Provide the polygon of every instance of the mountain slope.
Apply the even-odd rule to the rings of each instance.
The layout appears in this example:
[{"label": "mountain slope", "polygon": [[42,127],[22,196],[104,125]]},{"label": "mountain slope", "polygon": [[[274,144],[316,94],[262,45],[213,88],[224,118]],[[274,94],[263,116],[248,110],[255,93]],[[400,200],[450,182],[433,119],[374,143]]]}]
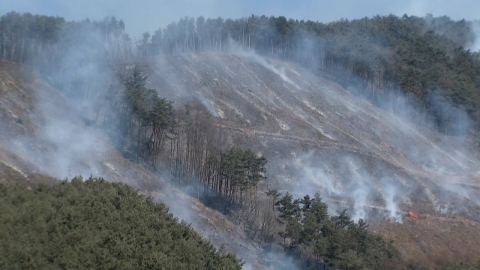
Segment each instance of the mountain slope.
[{"label": "mountain slope", "polygon": [[112,181],[125,183],[141,190],[142,193],[166,204],[174,215],[190,223],[195,230],[208,239],[217,247],[224,245],[227,251],[233,252],[248,262],[246,266],[251,266],[255,269],[268,269],[263,265],[265,256],[261,256],[263,249],[249,239],[225,216],[204,206],[201,202],[188,196],[170,184],[158,173],[154,173],[139,164],[132,162],[117,151],[104,132],[99,128],[88,123],[77,106],[41,78],[36,70],[30,67],[5,61],[0,61],[0,181],[21,183],[27,185],[40,182],[55,183],[66,177],[71,178],[80,174],[87,176],[92,174]]},{"label": "mountain slope", "polygon": [[[175,101],[175,106],[180,109],[187,100],[198,99],[215,117],[215,124],[236,139],[234,143],[253,148],[268,158],[268,180],[259,190],[274,189],[289,191],[298,196],[319,191],[333,211],[348,208],[355,219],[364,218],[371,224],[371,229],[393,238],[406,258],[431,263],[447,259],[466,260],[478,259],[480,255],[472,246],[479,242],[479,220],[477,163],[475,147],[470,138],[445,136],[430,129],[411,124],[406,117],[400,118],[387,110],[379,109],[336,83],[315,75],[297,65],[260,57],[252,53],[234,51],[226,54],[213,53],[183,54],[150,59],[144,66],[148,71],[150,87],[158,89],[160,95]],[[166,203],[175,215],[185,219],[217,245],[226,244],[227,250],[235,252],[253,267],[264,268],[261,264],[266,255],[260,247],[248,239],[241,229],[219,213],[203,206],[198,200],[190,198],[167,183],[168,175],[155,174],[123,157],[101,129],[88,121],[79,107],[43,80],[32,68],[8,62],[0,62],[1,91],[0,148],[1,173],[5,179],[10,175],[31,180],[38,175],[48,175],[59,178],[93,174],[111,180],[130,184]],[[411,222],[406,216],[412,208],[421,220]],[[130,73],[132,64],[121,67],[123,73]],[[405,110],[412,106],[404,96],[397,99],[405,98]],[[459,119],[465,119],[459,111]]]},{"label": "mountain slope", "polygon": [[[462,246],[460,239],[468,238],[469,232],[478,236],[479,224],[479,191],[478,162],[475,143],[469,138],[448,136],[433,131],[426,115],[423,127],[409,122],[407,113],[403,116],[398,116],[386,109],[375,107],[363,98],[324,78],[316,76],[297,65],[261,57],[253,53],[235,52],[226,54],[205,53],[195,54],[184,54],[160,57],[150,61],[148,69],[150,86],[159,90],[160,94],[174,100],[179,108],[186,99],[199,99],[216,118],[217,125],[232,134],[240,135],[245,138],[238,144],[256,149],[269,160],[267,187],[292,192],[298,196],[319,191],[331,206],[332,211],[349,208],[354,218],[363,218],[375,224],[375,229],[398,240],[403,252],[412,258],[431,261],[440,257],[454,259],[458,256],[468,259],[478,258],[480,253],[470,250],[471,245]],[[416,227],[408,222],[408,212],[412,208],[421,218],[413,224],[432,231],[432,235],[420,237]],[[437,237],[450,244],[441,255],[431,255],[441,248],[439,244],[424,245]],[[458,129],[468,128],[468,118],[460,111],[454,111],[458,120]],[[443,232],[455,230],[458,219],[465,226],[462,235],[454,236]],[[413,106],[404,95],[396,98],[404,100],[404,111],[413,112]],[[399,223],[407,222],[389,227],[388,219]]]}]

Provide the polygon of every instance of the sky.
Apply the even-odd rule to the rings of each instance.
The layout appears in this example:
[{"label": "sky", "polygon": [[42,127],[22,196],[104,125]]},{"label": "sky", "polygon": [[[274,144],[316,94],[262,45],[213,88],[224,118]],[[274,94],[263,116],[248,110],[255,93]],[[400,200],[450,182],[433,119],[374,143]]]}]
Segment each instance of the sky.
[{"label": "sky", "polygon": [[0,0],[0,14],[12,11],[49,15],[61,16],[69,20],[79,20],[89,18],[94,20],[103,18],[107,16],[114,16],[125,21],[127,32],[137,39],[145,31],[152,33],[157,29],[185,16],[196,17],[202,15],[207,18],[209,17],[236,18],[253,15],[281,15],[291,18],[327,22],[342,19],[340,18],[352,19],[382,15],[394,14],[400,16],[404,14],[421,16],[430,13],[436,16],[446,15],[456,20],[463,19],[471,20],[480,18],[480,0]]}]

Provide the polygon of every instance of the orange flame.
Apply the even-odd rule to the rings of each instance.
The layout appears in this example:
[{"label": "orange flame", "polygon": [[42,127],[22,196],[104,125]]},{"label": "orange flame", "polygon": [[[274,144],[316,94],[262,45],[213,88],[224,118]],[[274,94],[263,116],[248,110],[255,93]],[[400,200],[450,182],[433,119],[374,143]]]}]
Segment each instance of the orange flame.
[{"label": "orange flame", "polygon": [[409,216],[411,220],[419,220],[417,215],[411,210],[409,212]]}]

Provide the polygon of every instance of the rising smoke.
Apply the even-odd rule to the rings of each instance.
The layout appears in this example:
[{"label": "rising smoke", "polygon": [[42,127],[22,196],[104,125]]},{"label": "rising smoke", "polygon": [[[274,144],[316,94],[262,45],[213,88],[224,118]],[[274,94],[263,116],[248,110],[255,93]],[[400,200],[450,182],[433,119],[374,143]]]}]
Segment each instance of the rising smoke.
[{"label": "rising smoke", "polygon": [[475,38],[474,42],[471,44],[469,44],[468,48],[473,52],[475,52],[480,53],[480,21],[478,20],[476,20],[472,22],[470,27],[473,34]]},{"label": "rising smoke", "polygon": [[[63,48],[62,58],[59,64],[63,69],[59,71],[50,66],[40,65],[40,59],[31,61],[42,67],[41,71],[47,76],[36,73],[39,77],[34,79],[42,80],[46,79],[63,92],[48,92],[49,86],[44,86],[44,91],[33,92],[36,112],[40,117],[31,117],[38,120],[32,124],[37,128],[35,134],[16,138],[6,144],[11,151],[21,156],[45,173],[61,179],[66,177],[71,178],[78,175],[107,177],[102,165],[104,158],[112,148],[102,131],[88,124],[94,122],[95,114],[103,104],[101,100],[107,88],[108,83],[117,80],[103,60],[105,51],[102,45],[102,36],[99,30],[90,25],[73,33],[65,33],[80,42],[73,44],[59,44],[58,48]],[[65,38],[63,42],[67,42],[68,38]],[[57,96],[48,96],[53,94]]]},{"label": "rising smoke", "polygon": [[[273,158],[270,162],[281,162],[284,166],[272,164],[271,167],[290,167],[290,171],[279,173],[272,177],[291,179],[296,183],[293,187],[299,198],[306,194],[312,195],[318,191],[330,204],[332,215],[343,207],[349,208],[354,219],[387,218],[401,223],[404,215],[412,205],[420,189],[435,209],[442,213],[461,211],[467,211],[465,205],[472,203],[478,205],[480,201],[475,197],[476,192],[467,186],[461,184],[462,177],[474,177],[477,173],[478,161],[467,136],[470,129],[470,121],[466,113],[433,93],[429,99],[431,111],[427,112],[411,98],[397,91],[392,91],[388,99],[377,101],[379,108],[366,101],[368,95],[361,91],[346,92],[338,89],[334,90],[307,80],[315,80],[312,75],[298,67],[268,60],[252,51],[244,49],[231,39],[228,52],[245,57],[246,61],[252,61],[277,76],[281,81],[288,82],[283,88],[295,94],[301,105],[295,102],[288,103],[280,98],[280,89],[275,93],[262,93],[272,101],[307,123],[314,129],[321,131],[334,144],[352,142],[359,147],[358,151],[365,150],[361,156],[346,153],[338,155],[333,159],[321,151],[310,151],[302,154],[296,150],[295,158],[285,160]],[[434,119],[440,119],[446,123],[437,133],[437,125]],[[289,119],[279,119],[288,126],[296,126]],[[308,101],[301,99],[304,94],[309,96]],[[313,84],[319,90],[311,90]],[[439,132],[447,132],[449,136],[443,135]],[[318,116],[311,114],[312,109]],[[352,116],[358,120],[351,121]],[[288,76],[286,70],[290,71]]]}]

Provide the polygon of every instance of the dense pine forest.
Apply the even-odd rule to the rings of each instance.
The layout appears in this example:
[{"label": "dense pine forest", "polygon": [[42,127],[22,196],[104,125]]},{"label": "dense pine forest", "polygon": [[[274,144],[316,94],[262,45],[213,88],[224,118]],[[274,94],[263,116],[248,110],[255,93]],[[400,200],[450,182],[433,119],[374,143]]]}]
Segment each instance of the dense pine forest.
[{"label": "dense pine forest", "polygon": [[134,188],[118,183],[109,183],[102,179],[90,179],[75,178],[55,185],[40,184],[31,186],[7,184],[0,183],[0,207],[2,214],[0,218],[0,268],[9,269],[170,269],[241,269],[241,262],[232,254],[228,254],[218,250],[210,243],[199,235],[186,223],[175,218],[163,204],[159,204],[141,195]]},{"label": "dense pine forest", "polygon": [[[312,269],[322,264],[344,269],[379,269],[394,268],[399,265],[399,255],[390,241],[368,232],[364,221],[354,222],[344,211],[329,217],[327,206],[318,195],[295,200],[291,195],[271,190],[264,194],[257,189],[260,183],[265,182],[267,159],[252,150],[230,145],[226,134],[214,124],[213,117],[200,103],[193,101],[180,108],[174,108],[172,101],[161,97],[162,89],[148,89],[146,71],[137,66],[128,74],[118,71],[118,65],[146,62],[157,56],[182,53],[227,52],[232,50],[231,41],[236,43],[236,49],[253,50],[262,55],[295,62],[361,93],[377,105],[401,113],[407,101],[419,106],[411,118],[421,122],[426,112],[432,114],[439,132],[458,135],[456,109],[465,110],[477,127],[480,122],[480,53],[466,50],[476,39],[471,32],[472,22],[454,21],[447,17],[383,16],[326,23],[254,15],[239,19],[184,18],[152,33],[144,33],[141,40],[134,42],[125,31],[125,23],[112,16],[100,21],[67,21],[63,18],[10,12],[0,17],[0,59],[35,66],[45,79],[84,107],[86,123],[99,126],[106,131],[124,156],[170,177],[174,183],[205,203],[227,214],[246,231],[247,235],[259,242],[279,247]],[[107,242],[117,253],[108,254],[101,250],[97,252],[106,256],[99,259],[94,251],[89,258],[74,258],[87,267],[118,266],[119,260],[128,259],[128,265],[134,268],[149,267],[161,262],[176,268],[202,264],[208,269],[240,268],[237,258],[217,252],[184,224],[179,224],[163,207],[138,196],[133,189],[117,184],[108,184],[101,180],[91,179],[82,184],[79,178],[51,187],[41,185],[29,190],[1,184],[3,206],[10,211],[31,211],[29,204],[45,205],[40,219],[60,223],[34,224],[25,220],[25,230],[40,230],[38,237],[59,237],[70,251],[76,248],[90,249],[89,238],[84,239],[85,247],[76,247],[69,244],[79,233],[69,214],[75,206],[89,214],[98,201],[110,208],[112,215],[105,216],[105,224],[124,214],[124,209],[141,209],[135,215],[136,222],[154,222],[141,219],[160,213],[158,222],[170,226],[173,234],[196,256],[189,261],[188,255],[156,245],[168,257],[146,256],[140,249],[153,243],[149,242],[129,242],[132,246],[111,246],[116,242]],[[36,250],[37,257],[29,257],[20,252],[15,253],[20,264],[12,265],[3,257],[0,264],[10,268],[35,268],[47,262],[38,259],[47,256],[51,264],[69,268],[67,258],[55,258],[47,248],[44,254]],[[454,106],[447,109],[438,102],[451,102]],[[51,217],[51,211],[58,211],[67,215]],[[58,194],[62,194],[64,202],[54,201]],[[10,246],[2,245],[3,250],[16,250]],[[182,263],[178,265],[168,258],[176,258]],[[138,240],[149,233],[156,234],[161,232],[145,232]],[[453,263],[448,269],[457,269]]]}]

